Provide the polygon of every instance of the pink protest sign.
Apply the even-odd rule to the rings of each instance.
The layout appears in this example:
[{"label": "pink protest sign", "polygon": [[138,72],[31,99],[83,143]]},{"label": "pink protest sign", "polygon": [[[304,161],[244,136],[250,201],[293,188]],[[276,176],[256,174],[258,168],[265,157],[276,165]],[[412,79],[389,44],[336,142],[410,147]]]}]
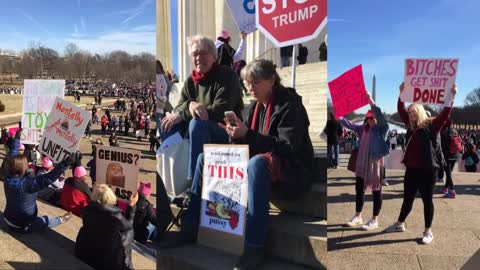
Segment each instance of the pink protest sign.
[{"label": "pink protest sign", "polygon": [[401,96],[402,101],[423,104],[445,105],[450,106],[452,99],[451,89],[455,83],[456,75],[458,68],[458,59],[405,59],[405,67],[404,90]]},{"label": "pink protest sign", "polygon": [[336,119],[368,104],[369,102],[366,96],[366,90],[363,77],[362,65],[354,67],[328,83]]}]

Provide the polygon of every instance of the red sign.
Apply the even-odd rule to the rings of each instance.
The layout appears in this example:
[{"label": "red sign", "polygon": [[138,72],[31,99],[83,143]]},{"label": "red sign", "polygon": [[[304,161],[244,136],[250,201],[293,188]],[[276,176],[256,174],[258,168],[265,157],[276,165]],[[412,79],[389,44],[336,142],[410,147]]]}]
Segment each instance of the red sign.
[{"label": "red sign", "polygon": [[367,91],[366,90],[363,77],[362,65],[358,65],[328,83],[329,88],[336,119],[360,108],[369,103],[369,102],[366,96]]},{"label": "red sign", "polygon": [[327,20],[327,0],[255,0],[256,8],[256,27],[278,47],[283,47],[308,41],[317,37],[321,31],[326,26]]}]

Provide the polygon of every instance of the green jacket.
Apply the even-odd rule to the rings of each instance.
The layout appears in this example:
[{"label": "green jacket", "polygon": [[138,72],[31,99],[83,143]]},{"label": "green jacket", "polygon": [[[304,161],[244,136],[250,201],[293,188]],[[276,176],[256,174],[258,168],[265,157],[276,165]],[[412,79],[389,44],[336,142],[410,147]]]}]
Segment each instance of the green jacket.
[{"label": "green jacket", "polygon": [[243,108],[243,101],[241,95],[241,90],[238,77],[236,73],[231,68],[222,66],[215,66],[199,84],[195,84],[190,75],[183,87],[178,105],[175,107],[174,111],[178,113],[182,119],[188,122],[193,118],[189,110],[190,101],[196,101],[206,106],[207,108],[209,119],[216,122],[223,122],[224,114],[225,111],[234,111],[239,118],[241,118],[241,112]]}]

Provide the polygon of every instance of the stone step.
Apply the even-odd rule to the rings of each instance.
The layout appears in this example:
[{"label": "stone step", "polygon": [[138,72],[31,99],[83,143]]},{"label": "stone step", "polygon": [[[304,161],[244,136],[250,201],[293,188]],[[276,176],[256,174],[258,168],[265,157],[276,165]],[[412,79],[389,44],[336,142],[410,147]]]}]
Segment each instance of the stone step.
[{"label": "stone step", "polygon": [[[322,269],[325,263],[327,254],[327,249],[326,220],[322,220],[317,218],[305,217],[285,213],[270,211],[270,222],[266,245],[266,250],[267,254],[273,257],[279,258],[289,263],[299,264],[317,269]],[[163,250],[157,254],[157,269],[233,269],[228,267],[232,267],[235,262],[233,258],[223,262],[223,264],[218,266],[206,263],[202,260],[189,260],[190,256],[185,256],[183,252],[164,252]],[[205,247],[205,252],[202,257],[215,257],[216,253]],[[178,213],[178,208],[173,207],[173,212]],[[298,269],[296,268],[276,268],[279,269]],[[266,269],[276,269],[274,268],[263,268]],[[271,260],[272,263],[277,260]]]},{"label": "stone step", "polygon": [[[178,269],[189,270],[208,270],[212,269],[219,270],[232,270],[239,257],[222,251],[199,245],[190,245],[174,249],[164,250],[158,253],[157,269],[168,270],[174,270]],[[311,269],[311,268],[296,264],[294,264],[277,259],[278,258],[267,257],[266,261],[261,266],[258,270],[276,270],[280,269],[285,270],[298,270]],[[317,269],[326,269],[324,266]]]}]

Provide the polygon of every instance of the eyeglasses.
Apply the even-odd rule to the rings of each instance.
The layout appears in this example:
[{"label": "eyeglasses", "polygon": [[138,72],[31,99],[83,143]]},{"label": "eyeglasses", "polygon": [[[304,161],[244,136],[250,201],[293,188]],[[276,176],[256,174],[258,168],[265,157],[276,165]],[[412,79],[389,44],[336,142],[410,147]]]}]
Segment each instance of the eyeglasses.
[{"label": "eyeglasses", "polygon": [[210,54],[209,53],[208,51],[194,51],[196,52],[192,52],[191,56],[194,58],[199,57],[199,56],[204,57]]},{"label": "eyeglasses", "polygon": [[244,80],[244,85],[249,88],[258,86],[261,82],[262,81],[255,80],[257,81],[249,82]]}]

